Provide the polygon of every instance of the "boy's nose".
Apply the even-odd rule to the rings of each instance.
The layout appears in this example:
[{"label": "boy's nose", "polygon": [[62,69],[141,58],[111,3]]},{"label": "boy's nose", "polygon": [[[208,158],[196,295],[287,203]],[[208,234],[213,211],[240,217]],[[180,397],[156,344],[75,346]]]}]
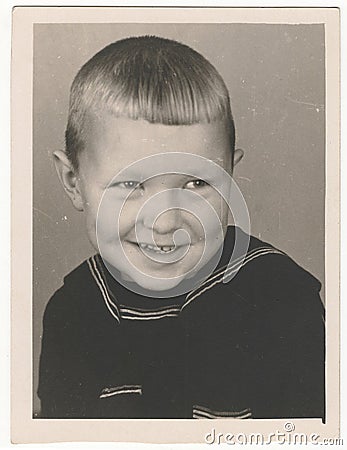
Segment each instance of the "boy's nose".
[{"label": "boy's nose", "polygon": [[161,234],[170,234],[181,227],[181,215],[182,211],[177,208],[169,209],[163,212],[157,218],[152,225],[154,233]]},{"label": "boy's nose", "polygon": [[177,193],[173,190],[168,190],[164,192],[161,192],[157,198],[153,197],[145,207],[149,209],[145,212],[144,210],[144,217],[143,222],[146,228],[152,229],[155,233],[164,234],[172,233],[181,227],[182,223],[182,210],[179,206],[179,199]]}]

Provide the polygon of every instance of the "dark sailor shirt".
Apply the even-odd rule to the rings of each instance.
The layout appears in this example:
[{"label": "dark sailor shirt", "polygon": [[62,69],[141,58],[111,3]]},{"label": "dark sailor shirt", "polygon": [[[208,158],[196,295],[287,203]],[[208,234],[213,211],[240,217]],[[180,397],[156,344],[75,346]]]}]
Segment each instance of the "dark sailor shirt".
[{"label": "dark sailor shirt", "polygon": [[225,284],[223,280],[227,266],[234,237],[234,227],[229,227],[221,259],[214,272],[187,295],[161,299],[135,294],[119,283],[109,274],[100,256],[95,254],[65,277],[64,284],[48,302],[44,316],[38,394],[41,401],[41,418],[217,418],[224,417],[244,419],[257,418],[324,418],[324,393],[325,351],[324,310],[319,295],[320,283],[284,253],[251,236],[248,251],[235,277]]}]

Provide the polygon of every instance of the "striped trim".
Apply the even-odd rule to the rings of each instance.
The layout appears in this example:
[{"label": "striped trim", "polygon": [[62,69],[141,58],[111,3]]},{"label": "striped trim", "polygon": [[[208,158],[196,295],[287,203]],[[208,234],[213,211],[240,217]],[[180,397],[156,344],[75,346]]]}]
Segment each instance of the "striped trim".
[{"label": "striped trim", "polygon": [[100,291],[106,305],[108,309],[114,318],[120,323],[120,316],[118,308],[116,304],[111,300],[110,295],[103,277],[101,272],[98,268],[96,260],[96,256],[91,256],[87,261],[90,271]]},{"label": "striped trim", "polygon": [[243,262],[248,262],[245,260],[251,256],[260,252],[263,254],[272,253],[276,253],[285,254],[279,250],[276,249],[271,247],[259,247],[247,253],[246,256],[242,256],[236,259],[232,265],[226,265],[221,268],[215,272],[213,274],[209,279],[205,280],[202,284],[192,291],[187,295],[187,299],[195,292],[205,285],[207,283],[217,278],[227,270],[224,269],[231,269]]},{"label": "striped trim", "polygon": [[196,405],[193,405],[193,418],[198,419],[216,419],[220,418],[241,419],[247,419],[252,418],[252,413],[250,407],[240,411],[218,411],[212,410],[208,408]]},{"label": "striped trim", "polygon": [[213,276],[208,279],[197,288],[189,293],[186,298],[189,300],[182,305],[181,310],[186,307],[189,303],[206,291],[210,289],[227,278],[226,275],[230,276],[237,271],[243,267],[248,263],[257,258],[269,254],[277,254],[286,255],[281,251],[271,247],[262,247],[251,251],[244,257],[238,258],[232,265],[228,265],[223,267],[213,274]]},{"label": "striped trim", "polygon": [[144,310],[125,307],[120,306],[121,319],[136,320],[153,320],[160,319],[166,317],[177,317],[180,311],[180,307],[176,306],[151,310]]},{"label": "striped trim", "polygon": [[142,386],[140,385],[122,385],[124,386],[111,387],[107,387],[102,390],[100,395],[99,398],[106,398],[117,395],[124,394],[137,394],[142,395]]},{"label": "striped trim", "polygon": [[107,308],[115,319],[120,323],[120,319],[133,320],[155,320],[167,317],[177,317],[180,312],[180,307],[177,305],[159,308],[152,310],[145,310],[121,306],[118,307],[112,299],[114,299],[114,295],[107,285],[105,276],[98,260],[98,255],[95,255],[90,258],[87,261],[90,271],[100,291]]},{"label": "striped trim", "polygon": [[97,254],[87,260],[90,271],[100,291],[107,308],[115,319],[120,323],[120,319],[131,320],[156,320],[169,317],[177,317],[182,310],[191,302],[205,292],[223,281],[248,263],[257,258],[269,254],[277,254],[286,255],[283,252],[272,247],[267,247],[263,246],[251,251],[244,257],[243,256],[235,260],[233,264],[224,266],[212,274],[212,276],[206,280],[199,286],[188,294],[186,298],[187,301],[180,307],[177,305],[149,310],[145,310],[121,306],[119,308],[113,300],[114,296],[108,287],[102,268],[97,259]]}]

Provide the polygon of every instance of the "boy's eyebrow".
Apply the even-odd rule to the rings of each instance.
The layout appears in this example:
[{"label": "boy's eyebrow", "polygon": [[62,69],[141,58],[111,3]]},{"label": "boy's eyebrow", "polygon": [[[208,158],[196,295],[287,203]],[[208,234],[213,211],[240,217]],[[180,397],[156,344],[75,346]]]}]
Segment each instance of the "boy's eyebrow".
[{"label": "boy's eyebrow", "polygon": [[131,171],[131,169],[130,169],[123,172],[117,173],[111,177],[108,183],[106,184],[114,184],[119,182],[130,181],[140,181],[144,178],[143,174],[139,173],[140,172]]},{"label": "boy's eyebrow", "polygon": [[[207,180],[216,178],[216,173],[214,169],[206,173],[206,169],[199,171],[199,167],[183,167],[179,170],[166,171],[167,167],[162,167],[162,171],[160,163],[157,168],[158,174],[153,170],[153,166],[146,168],[146,167],[141,169],[141,167],[133,168],[131,167],[122,169],[120,172],[114,174],[105,185],[112,185],[120,182],[129,181],[134,181],[143,182],[157,177],[173,175],[180,176],[186,178],[199,178]],[[210,159],[210,161],[220,167],[225,160],[223,157],[215,157],[217,158]],[[219,171],[216,172],[220,175]]]}]

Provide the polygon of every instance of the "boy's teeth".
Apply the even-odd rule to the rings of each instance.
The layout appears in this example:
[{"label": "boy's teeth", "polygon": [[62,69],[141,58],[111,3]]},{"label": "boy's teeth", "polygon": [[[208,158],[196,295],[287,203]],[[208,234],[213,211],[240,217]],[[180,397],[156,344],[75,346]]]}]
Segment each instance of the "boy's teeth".
[{"label": "boy's teeth", "polygon": [[157,253],[163,253],[168,252],[173,250],[174,246],[161,246],[157,247],[150,244],[141,243],[139,244],[140,248],[149,250],[153,251]]},{"label": "boy's teeth", "polygon": [[159,248],[161,249],[161,250],[165,252],[171,251],[173,247],[169,246],[163,246]]}]

